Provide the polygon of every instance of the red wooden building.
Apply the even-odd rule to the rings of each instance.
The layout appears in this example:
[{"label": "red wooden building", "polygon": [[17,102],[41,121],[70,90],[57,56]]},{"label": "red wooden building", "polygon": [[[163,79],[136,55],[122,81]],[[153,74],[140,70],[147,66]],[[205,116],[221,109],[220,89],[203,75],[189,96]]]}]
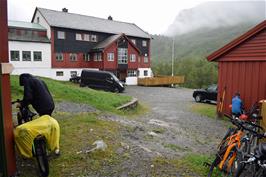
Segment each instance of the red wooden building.
[{"label": "red wooden building", "polygon": [[224,92],[225,94],[223,104],[223,108],[222,112],[226,114],[230,114],[229,106],[231,103],[232,98],[235,92],[239,91],[245,107],[248,110],[252,104],[261,99],[266,99],[266,20],[265,20],[259,24],[242,35],[207,57],[209,61],[218,61],[218,88],[217,109],[222,99]]}]

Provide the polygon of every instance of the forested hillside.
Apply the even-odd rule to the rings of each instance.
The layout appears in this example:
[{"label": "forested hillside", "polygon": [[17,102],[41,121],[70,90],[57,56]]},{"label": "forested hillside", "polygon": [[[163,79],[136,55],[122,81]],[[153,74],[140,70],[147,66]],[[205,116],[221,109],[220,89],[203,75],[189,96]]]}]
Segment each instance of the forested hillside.
[{"label": "forested hillside", "polygon": [[[235,15],[243,15],[243,11],[248,9],[249,8],[254,9],[258,8],[258,13],[251,14],[246,13],[250,16],[248,19],[236,20],[234,24],[232,21],[228,22],[223,18],[228,18],[228,16],[219,15],[216,20],[224,24],[212,26],[205,21],[200,24],[195,25],[198,17],[197,16],[199,11],[204,11],[205,15],[214,12],[209,10],[206,5],[194,8],[180,13],[177,17],[175,21],[170,27],[171,35],[153,35],[153,39],[151,44],[152,60],[152,68],[155,75],[171,75],[171,61],[173,40],[175,41],[174,58],[174,74],[179,75],[185,75],[186,82],[185,82],[184,86],[193,88],[206,86],[217,82],[217,70],[216,63],[209,63],[206,58],[209,54],[223,46],[248,30],[264,19],[265,19],[265,12],[260,8],[261,4],[247,4],[245,3],[241,12],[241,2],[238,6],[238,10]],[[223,7],[225,14],[230,4],[229,2],[225,2]],[[189,29],[189,23],[196,28],[194,29]],[[214,7],[222,4],[210,4]],[[215,17],[214,17],[210,20],[215,21]],[[216,14],[210,14],[214,16]]]}]

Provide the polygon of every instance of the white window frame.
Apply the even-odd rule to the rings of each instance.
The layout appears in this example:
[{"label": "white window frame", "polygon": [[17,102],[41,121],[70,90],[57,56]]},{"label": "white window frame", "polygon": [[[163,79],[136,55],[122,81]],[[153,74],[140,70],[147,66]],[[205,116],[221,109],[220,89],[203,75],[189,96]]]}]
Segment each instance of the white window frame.
[{"label": "white window frame", "polygon": [[128,70],[127,73],[127,77],[136,77],[137,75],[137,70]]},{"label": "white window frame", "polygon": [[[16,50],[11,50],[10,53],[10,61],[20,61],[20,51]],[[14,52],[15,57],[13,58],[12,52],[13,54]]]},{"label": "white window frame", "polygon": [[78,59],[77,53],[70,53],[69,56],[70,61],[72,62],[76,62]]},{"label": "white window frame", "polygon": [[60,39],[65,39],[66,35],[65,37],[65,32],[63,31],[57,31],[57,38]]},{"label": "white window frame", "polygon": [[[42,52],[40,51],[33,51],[33,61],[42,61]],[[36,55],[34,54],[40,54],[40,59],[39,57],[35,58]]]},{"label": "white window frame", "polygon": [[[56,76],[60,77],[64,76],[64,71],[56,71]],[[61,74],[62,72],[62,76]],[[59,73],[60,73],[60,74],[59,75]]]},{"label": "white window frame", "polygon": [[98,53],[94,53],[94,61],[102,61],[102,55],[99,51]]},{"label": "white window frame", "polygon": [[77,76],[77,73],[79,72],[75,71],[70,71],[70,76],[72,77]]},{"label": "white window frame", "polygon": [[148,76],[148,70],[144,70],[143,73],[144,76]]},{"label": "white window frame", "polygon": [[84,53],[83,56],[84,61],[90,61],[90,54],[88,53]]},{"label": "white window frame", "polygon": [[83,35],[84,39],[82,40],[86,41],[90,41],[90,35],[89,34],[85,34]]},{"label": "white window frame", "polygon": [[64,60],[64,56],[63,53],[56,53],[56,61],[63,61]]},{"label": "white window frame", "polygon": [[146,40],[142,40],[142,45],[143,47],[147,47],[147,41]]},{"label": "white window frame", "polygon": [[118,64],[127,64],[128,62],[128,49],[126,48],[118,48]]},{"label": "white window frame", "polygon": [[130,62],[136,62],[136,54],[130,54]]},{"label": "white window frame", "polygon": [[114,61],[114,52],[109,52],[111,53],[107,53],[107,61]]},{"label": "white window frame", "polygon": [[136,39],[131,39],[131,41],[135,46],[136,44]]},{"label": "white window frame", "polygon": [[149,62],[149,60],[147,56],[144,56],[144,61],[142,62],[147,63]]},{"label": "white window frame", "polygon": [[[32,59],[31,55],[31,51],[22,51],[22,61],[31,61],[31,57]],[[30,57],[24,58],[24,54],[25,56],[27,52],[29,55],[28,56]]]},{"label": "white window frame", "polygon": [[81,41],[82,41],[82,34],[80,33],[76,33],[76,40]]},{"label": "white window frame", "polygon": [[91,35],[90,40],[91,41],[93,42],[97,42],[97,35]]}]

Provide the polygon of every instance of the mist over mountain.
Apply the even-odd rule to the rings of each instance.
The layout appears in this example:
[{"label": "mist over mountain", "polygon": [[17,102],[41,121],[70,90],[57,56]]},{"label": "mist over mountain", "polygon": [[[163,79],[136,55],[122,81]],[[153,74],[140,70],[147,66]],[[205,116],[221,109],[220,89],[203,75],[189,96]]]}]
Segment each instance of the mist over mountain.
[{"label": "mist over mountain", "polygon": [[171,24],[165,34],[159,35],[153,35],[153,39],[151,43],[151,47],[152,69],[155,75],[171,75],[172,71],[171,61],[172,55],[172,49],[173,39],[175,44],[174,53],[174,75],[185,75],[185,87],[198,88],[206,86],[213,83],[217,83],[217,62],[208,62],[206,57],[213,52],[244,33],[266,19],[266,1],[250,1],[228,2],[210,2],[199,5],[191,9],[184,10],[178,14],[172,25]]},{"label": "mist over mountain", "polygon": [[209,28],[214,29],[220,27],[224,27],[233,26],[237,24],[250,23],[258,23],[266,18],[266,1],[235,1],[231,2],[227,1],[222,1],[220,2],[207,2],[199,5],[193,8],[184,10],[179,13],[173,23],[169,27],[167,31],[166,31],[164,35],[172,36],[186,33],[197,30],[203,28]]}]

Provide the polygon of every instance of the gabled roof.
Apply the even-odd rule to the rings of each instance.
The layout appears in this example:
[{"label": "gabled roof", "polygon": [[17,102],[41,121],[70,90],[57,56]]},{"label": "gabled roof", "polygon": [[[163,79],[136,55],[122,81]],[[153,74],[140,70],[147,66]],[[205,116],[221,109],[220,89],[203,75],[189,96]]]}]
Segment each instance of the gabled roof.
[{"label": "gabled roof", "polygon": [[12,20],[8,21],[8,27],[11,28],[23,28],[28,29],[41,30],[46,31],[46,29],[42,26],[36,23],[33,23],[21,21],[10,21]]},{"label": "gabled roof", "polygon": [[[266,29],[266,20],[264,20],[264,21],[254,27],[242,35],[232,41],[223,47],[216,51],[211,54],[207,57],[208,61],[213,61],[217,59],[224,54],[237,46],[251,37],[263,30]],[[265,43],[266,45],[266,42]]]},{"label": "gabled roof", "polygon": [[136,46],[125,34],[121,33],[122,34],[113,35],[107,38],[103,41],[96,45],[92,50],[93,51],[102,51],[109,47],[112,44],[118,40],[122,37],[124,37],[130,44],[131,45],[140,53],[141,53],[140,51]]},{"label": "gabled roof", "polygon": [[48,9],[40,8],[36,8],[33,17],[32,22],[34,18],[37,10],[41,13],[46,20],[49,25],[53,27],[58,27],[74,29],[90,31],[101,32],[115,34],[125,33],[126,35],[131,36],[145,38],[151,38],[151,36],[136,25],[132,23],[121,22],[117,21],[88,16],[77,14],[66,12],[52,10]]},{"label": "gabled roof", "polygon": [[93,49],[96,50],[103,50],[117,40],[123,35],[121,34],[116,34],[118,35],[113,35],[107,38],[103,41],[97,44]]}]

